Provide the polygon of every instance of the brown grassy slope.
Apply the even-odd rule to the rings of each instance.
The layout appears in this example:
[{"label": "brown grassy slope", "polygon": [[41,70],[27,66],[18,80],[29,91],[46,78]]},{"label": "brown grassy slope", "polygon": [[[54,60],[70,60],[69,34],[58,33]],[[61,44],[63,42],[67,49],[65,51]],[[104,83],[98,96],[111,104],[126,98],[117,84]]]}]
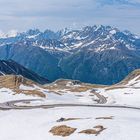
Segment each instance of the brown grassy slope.
[{"label": "brown grassy slope", "polygon": [[110,85],[107,89],[106,87],[106,90],[111,90],[115,89],[126,88],[125,84],[126,86],[128,84],[130,80],[132,80],[137,77],[139,76],[138,80],[137,78],[136,81],[139,80],[140,80],[140,69],[137,69],[132,72],[127,76],[125,77],[127,78],[125,78],[120,82],[111,86]]},{"label": "brown grassy slope", "polygon": [[[119,83],[118,82],[118,86],[120,84],[124,84],[122,85],[126,84],[131,80],[137,77],[138,76],[140,76],[140,69],[136,69],[138,70],[135,70],[132,72],[127,76],[126,77],[126,78]],[[137,78],[137,80],[138,80],[138,79]]]},{"label": "brown grassy slope", "polygon": [[23,93],[24,94],[29,95],[33,95],[43,97],[45,97],[45,93],[44,95],[41,91],[37,90],[22,90],[20,89],[20,85],[23,84],[23,85],[33,87],[33,85],[36,85],[41,86],[36,83],[28,79],[18,75],[3,75],[5,76],[0,76],[0,88],[4,88],[2,87],[8,88],[12,90],[17,94]]},{"label": "brown grassy slope", "polygon": [[[50,84],[44,85],[44,88],[49,89],[47,90],[53,91],[51,92],[58,90],[56,91],[61,91],[65,89],[65,90],[73,92],[84,92],[88,90],[90,90],[94,88],[98,88],[105,87],[104,85],[96,85],[87,83],[83,83],[79,81],[78,81],[74,80],[60,79],[58,80],[57,80],[54,82]],[[75,83],[75,82],[76,81],[76,83],[76,84],[72,84]],[[69,82],[69,86],[68,84]]]},{"label": "brown grassy slope", "polygon": [[52,128],[49,132],[53,134],[54,135],[65,137],[70,135],[76,131],[76,128],[74,128],[64,125],[59,125],[61,126],[56,126]]}]

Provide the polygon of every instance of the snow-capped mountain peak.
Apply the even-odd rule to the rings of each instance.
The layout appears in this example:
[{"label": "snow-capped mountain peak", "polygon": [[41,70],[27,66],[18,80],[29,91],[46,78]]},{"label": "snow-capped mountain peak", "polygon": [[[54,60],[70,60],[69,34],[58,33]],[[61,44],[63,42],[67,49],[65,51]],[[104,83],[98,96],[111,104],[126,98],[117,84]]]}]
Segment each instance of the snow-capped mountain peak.
[{"label": "snow-capped mountain peak", "polygon": [[18,35],[18,31],[13,29],[14,30],[11,30],[6,33],[5,33],[2,31],[0,31],[0,38],[7,38],[16,37]]},{"label": "snow-capped mountain peak", "polygon": [[6,37],[16,37],[18,35],[18,31],[16,30],[10,30],[6,35]]}]

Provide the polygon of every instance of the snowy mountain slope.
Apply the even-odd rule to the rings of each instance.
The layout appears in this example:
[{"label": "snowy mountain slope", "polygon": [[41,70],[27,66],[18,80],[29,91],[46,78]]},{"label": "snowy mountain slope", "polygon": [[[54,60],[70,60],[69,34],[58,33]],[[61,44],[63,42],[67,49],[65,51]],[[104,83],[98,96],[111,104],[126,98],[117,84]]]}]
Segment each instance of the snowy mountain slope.
[{"label": "snowy mountain slope", "polygon": [[[0,76],[0,87],[3,88],[11,89],[13,92],[17,93],[21,93],[25,91],[26,95],[26,91],[30,91],[29,94],[42,95],[40,94],[46,95],[47,99],[46,97],[43,102],[41,101],[36,104],[36,103],[31,102],[31,104],[27,104],[28,106],[31,105],[40,105],[44,103],[51,104],[93,104],[91,105],[98,104],[102,104],[113,105],[111,104],[120,105],[136,106],[138,107],[140,106],[139,102],[140,94],[139,95],[140,89],[140,79],[139,81],[140,74],[140,70],[137,70],[131,73],[127,78],[121,82],[117,84],[111,86],[97,85],[88,84],[73,80],[74,81],[68,80],[64,80],[62,79],[50,84],[45,85],[41,86],[37,85],[34,82],[27,79],[23,77],[17,76],[8,75],[6,76]],[[22,103],[22,105],[26,106],[26,104]],[[4,92],[5,95],[8,92]],[[128,79],[127,82],[123,83]],[[1,96],[3,96],[2,93]]]},{"label": "snowy mountain slope", "polygon": [[[6,105],[10,105],[13,109],[0,112],[0,135],[2,139],[7,140],[13,138],[16,140],[28,140],[32,139],[36,140],[40,139],[44,140],[48,138],[51,140],[73,140],[77,139],[84,140],[93,140],[91,139],[100,140],[105,140],[103,139],[112,140],[126,140],[136,140],[140,135],[138,130],[140,129],[140,101],[139,103],[140,95],[140,86],[135,84],[136,82],[139,83],[140,70],[136,70],[129,75],[126,79],[121,82],[117,84],[112,86],[95,85],[79,82],[81,81],[70,80],[66,80],[62,79],[48,85],[40,86],[33,84],[28,81],[20,84],[20,90],[39,90],[43,92],[46,96],[46,98],[41,98],[37,96],[29,96],[22,94],[15,94],[10,90],[6,88],[0,88],[0,109]],[[62,125],[68,126],[76,129],[73,133],[68,136],[63,137],[59,136],[63,131],[63,134],[66,133],[67,129],[57,130],[57,135],[53,135],[50,130],[57,126],[64,126]],[[21,100],[23,99],[25,100],[13,103],[9,102],[5,104],[1,102]],[[99,128],[99,126],[104,128],[99,134],[95,133]],[[29,99],[43,99],[41,100],[37,100],[29,101]],[[88,133],[78,133],[85,130]],[[104,97],[108,102],[103,102]],[[17,110],[16,107],[24,107]],[[62,106],[57,106],[57,104],[62,104]],[[51,107],[46,105],[53,105]],[[65,105],[69,103],[69,106]],[[94,128],[98,126],[98,129]],[[93,133],[91,135],[91,129]],[[77,104],[79,106],[74,106]],[[27,107],[32,107],[30,109]]]},{"label": "snowy mountain slope", "polygon": [[140,100],[140,93],[139,95],[140,91],[140,69],[138,69],[136,70],[131,73],[123,80],[119,83],[106,88],[103,90],[102,94],[107,94],[109,98],[108,101],[108,103],[114,103],[118,105],[122,105],[135,106],[140,107],[139,98]]},{"label": "snowy mountain slope", "polygon": [[[114,28],[110,26],[104,26],[102,25],[98,26],[94,25],[96,26],[87,26],[81,29],[77,30],[72,30],[65,29],[55,32],[54,32],[50,30],[46,30],[43,32],[37,29],[32,30],[32,29],[22,33],[19,33],[11,37],[7,36],[4,40],[1,36],[0,41],[0,45],[7,44],[23,41],[21,42],[26,43],[26,41],[29,41],[32,45],[36,44],[37,47],[41,47],[47,50],[48,49],[44,47],[53,47],[57,50],[62,51],[66,50],[69,51],[73,51],[76,49],[81,49],[81,48],[90,46],[90,49],[93,49],[94,51],[98,51],[98,47],[103,49],[104,47],[104,50],[109,49],[115,49],[115,45],[116,46],[121,43],[128,49],[132,50],[139,49],[139,46],[137,49],[137,45],[138,45],[140,41],[140,37],[137,36],[128,31],[123,31],[123,32],[116,28]],[[61,49],[62,47],[63,49],[64,50],[58,50]]]},{"label": "snowy mountain slope", "polygon": [[[84,27],[84,28],[80,30],[76,30],[69,32],[63,36],[61,40],[65,43],[63,44],[68,44],[66,45],[72,48],[70,49],[80,49],[84,47],[88,47],[88,48],[93,50],[94,51],[98,52],[103,51],[105,51],[109,49],[122,49],[117,47],[120,43],[126,47],[126,48],[131,50],[136,49],[135,47],[136,40],[140,40],[139,39],[138,37],[134,35],[129,32],[123,31],[125,32],[121,32],[119,29],[111,27],[112,26],[106,26],[100,25],[102,26],[90,26]],[[80,44],[81,42],[81,46]],[[79,43],[79,47],[78,45]]]},{"label": "snowy mountain slope", "polygon": [[[117,84],[110,86],[97,85],[87,84],[78,81],[64,80],[59,80],[53,83],[48,85],[44,85],[46,89],[52,93],[56,93],[56,97],[55,100],[57,100],[60,102],[65,103],[63,102],[70,103],[71,101],[74,103],[93,104],[104,104],[111,105],[115,104],[116,105],[133,106],[140,107],[139,98],[140,100],[140,71],[139,69],[134,71],[130,74],[121,82]],[[60,96],[61,94],[61,98]],[[62,102],[61,100],[62,98]]]},{"label": "snowy mountain slope", "polygon": [[[139,137],[140,121],[140,115],[139,111],[135,110],[117,109],[92,108],[86,107],[68,107],[64,108],[60,107],[62,108],[43,109],[29,110],[20,110],[2,111],[0,114],[0,134],[2,139],[7,140],[14,138],[14,140],[32,140],[30,139],[37,140],[45,140],[49,138],[51,140],[73,140],[77,139],[84,140],[94,140],[92,139],[99,140],[119,140],[117,139],[124,140],[135,140]],[[51,133],[49,132],[53,126],[59,126],[61,125],[66,125],[73,128],[77,128],[75,132],[69,136],[63,137],[59,136],[55,136]],[[93,134],[80,134],[79,132],[86,129],[94,129],[92,128],[98,125],[101,125],[106,128],[106,129],[96,136]],[[61,117],[68,118],[84,118],[82,119],[64,122],[56,122],[57,120],[61,118]],[[99,117],[106,117],[108,116],[114,116],[113,119],[109,120],[99,120],[95,118]],[[88,119],[83,119],[85,118],[90,118]],[[4,125],[7,124],[9,125]]]}]

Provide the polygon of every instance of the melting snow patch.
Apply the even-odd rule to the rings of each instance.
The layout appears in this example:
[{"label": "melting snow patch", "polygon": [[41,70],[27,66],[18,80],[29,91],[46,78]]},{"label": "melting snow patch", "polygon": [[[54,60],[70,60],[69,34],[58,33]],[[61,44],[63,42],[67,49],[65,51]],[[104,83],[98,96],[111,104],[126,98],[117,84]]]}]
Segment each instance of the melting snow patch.
[{"label": "melting snow patch", "polygon": [[26,86],[22,84],[22,86],[21,84],[19,88],[22,90],[34,90],[35,88],[36,87]]}]

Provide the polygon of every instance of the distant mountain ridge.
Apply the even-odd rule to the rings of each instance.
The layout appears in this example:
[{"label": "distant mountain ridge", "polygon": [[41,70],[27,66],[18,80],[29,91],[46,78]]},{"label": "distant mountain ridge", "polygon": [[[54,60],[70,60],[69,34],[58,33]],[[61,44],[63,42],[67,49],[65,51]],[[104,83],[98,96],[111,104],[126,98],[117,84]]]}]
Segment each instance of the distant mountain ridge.
[{"label": "distant mountain ridge", "polygon": [[14,37],[0,38],[0,59],[11,59],[15,61],[29,69],[53,81],[60,78],[67,78],[79,80],[86,82],[100,84],[113,84],[118,82],[122,80],[129,73],[134,70],[140,67],[140,38],[128,31],[120,31],[119,29],[109,26],[98,26],[87,26],[81,29],[75,30],[65,29],[55,32],[48,30],[42,32],[37,29],[33,30],[28,30],[27,32],[19,33]]},{"label": "distant mountain ridge", "polygon": [[11,60],[7,61],[3,60],[0,60],[0,75],[20,75],[31,80],[40,84],[45,84],[49,82],[50,81],[46,79],[27,69],[22,66]]}]

